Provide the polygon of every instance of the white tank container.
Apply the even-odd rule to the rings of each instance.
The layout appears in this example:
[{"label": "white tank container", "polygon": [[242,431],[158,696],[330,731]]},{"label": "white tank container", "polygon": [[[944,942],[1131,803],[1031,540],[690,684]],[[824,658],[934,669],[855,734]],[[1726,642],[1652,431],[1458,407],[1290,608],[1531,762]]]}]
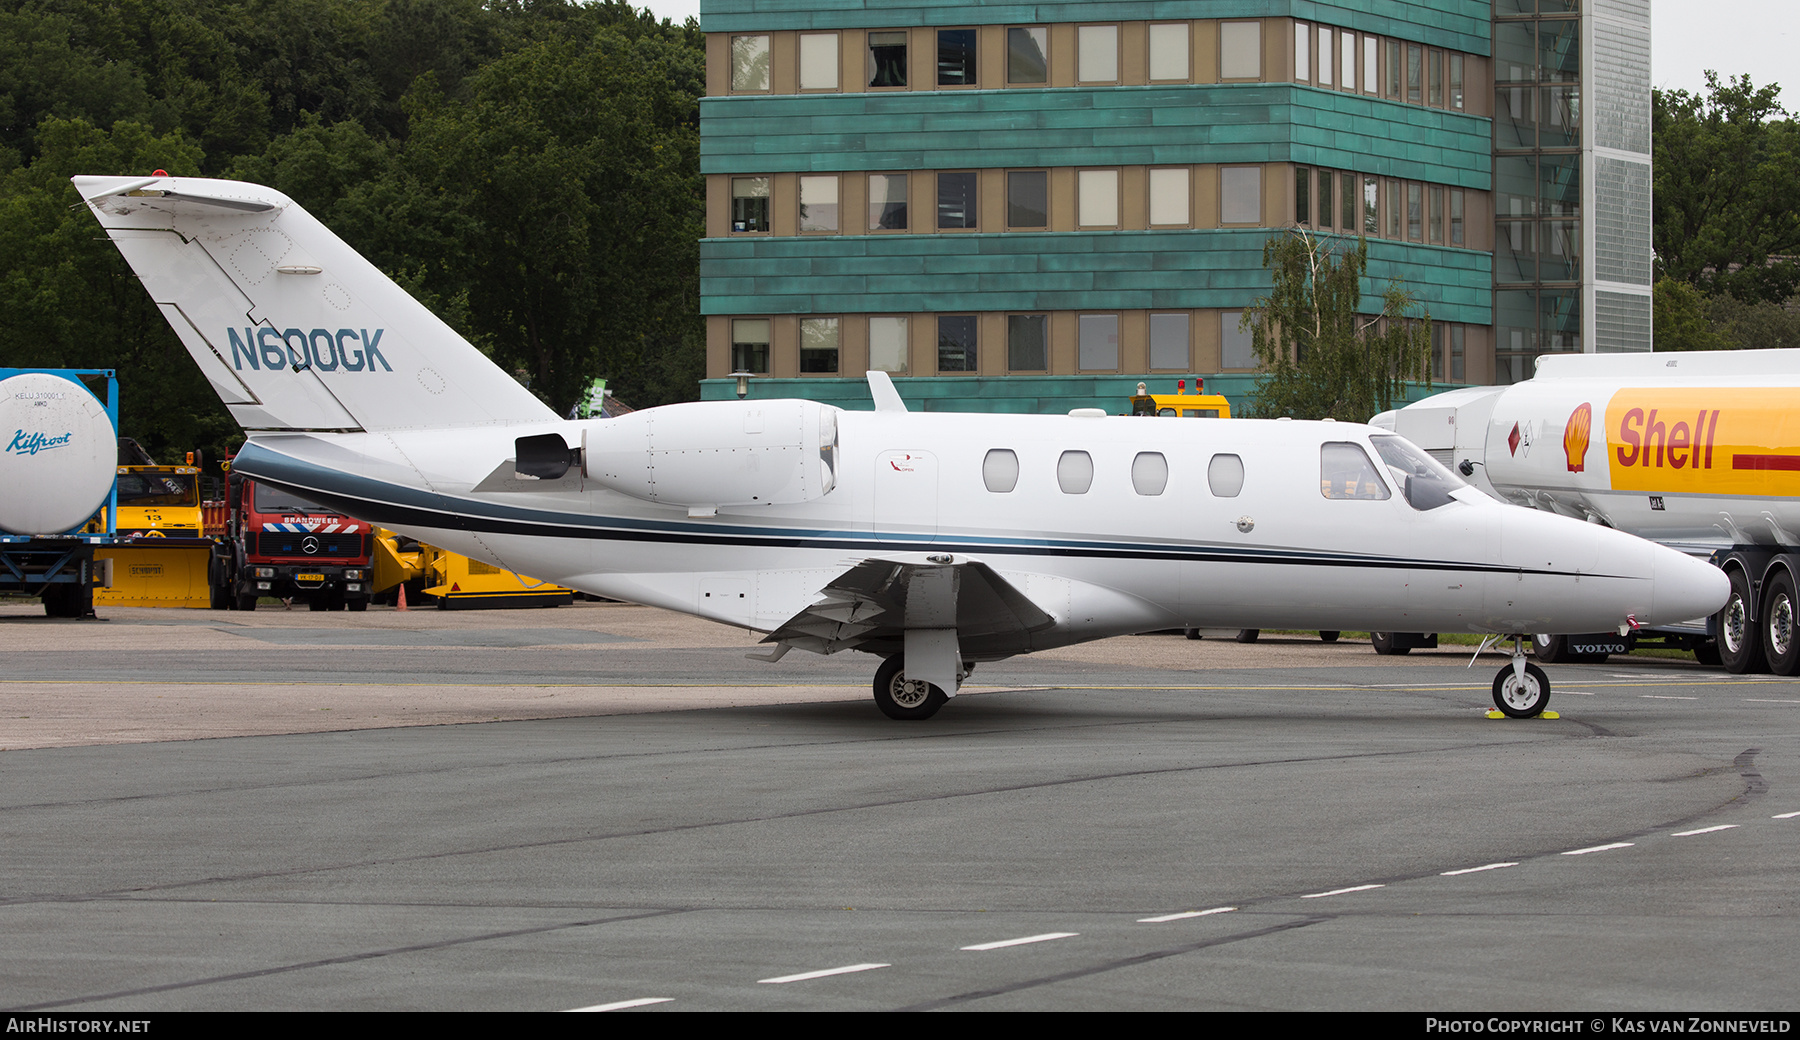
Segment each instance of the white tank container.
[{"label": "white tank container", "polygon": [[105,502],[116,477],[117,433],[102,404],[85,387],[61,377],[43,373],[22,373],[0,381],[0,530],[13,535],[62,534],[81,524]]}]

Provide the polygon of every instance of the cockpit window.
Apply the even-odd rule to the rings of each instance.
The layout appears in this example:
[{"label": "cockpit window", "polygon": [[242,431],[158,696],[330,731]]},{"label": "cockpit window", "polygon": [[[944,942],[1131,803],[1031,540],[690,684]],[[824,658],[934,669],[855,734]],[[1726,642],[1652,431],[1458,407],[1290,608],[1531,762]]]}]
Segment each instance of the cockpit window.
[{"label": "cockpit window", "polygon": [[1464,481],[1423,451],[1402,437],[1390,435],[1373,435],[1371,441],[1410,505],[1421,511],[1434,509],[1452,501],[1451,492],[1466,485]]},{"label": "cockpit window", "polygon": [[1357,444],[1349,442],[1326,442],[1321,447],[1321,466],[1320,487],[1324,498],[1339,500],[1384,500],[1390,498],[1390,493],[1364,450]]}]

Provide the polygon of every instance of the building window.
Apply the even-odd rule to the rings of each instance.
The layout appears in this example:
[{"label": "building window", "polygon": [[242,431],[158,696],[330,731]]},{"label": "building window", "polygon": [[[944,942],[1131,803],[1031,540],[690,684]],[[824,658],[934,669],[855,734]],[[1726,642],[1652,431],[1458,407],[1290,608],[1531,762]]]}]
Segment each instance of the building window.
[{"label": "building window", "polygon": [[1294,210],[1296,223],[1303,225],[1310,223],[1311,168],[1296,166],[1295,173]]},{"label": "building window", "polygon": [[1433,186],[1429,189],[1429,241],[1440,244],[1444,242],[1444,212],[1445,188]]},{"label": "building window", "polygon": [[1442,107],[1444,103],[1444,87],[1443,64],[1444,56],[1443,52],[1433,49],[1429,55],[1429,86],[1428,103],[1435,107]]},{"label": "building window", "polygon": [[1220,186],[1221,224],[1260,224],[1262,217],[1261,188],[1262,178],[1261,167],[1220,167]]},{"label": "building window", "polygon": [[1294,22],[1294,69],[1295,79],[1300,82],[1311,82],[1310,62],[1310,26],[1303,22]]},{"label": "building window", "polygon": [[973,29],[957,29],[953,30],[939,30],[937,34],[937,85],[942,86],[971,86],[977,84],[977,31]]},{"label": "building window", "polygon": [[1400,182],[1389,178],[1385,183],[1384,193],[1386,197],[1387,223],[1386,237],[1396,240],[1402,238],[1402,204],[1400,192]]},{"label": "building window", "polygon": [[1449,194],[1450,214],[1450,245],[1461,246],[1465,244],[1464,201],[1464,194],[1462,190],[1452,189]]},{"label": "building window", "polygon": [[1253,335],[1250,331],[1240,327],[1243,315],[1243,311],[1225,311],[1220,314],[1221,332],[1221,367],[1229,369],[1247,369],[1257,367]]},{"label": "building window", "polygon": [[937,228],[944,229],[977,228],[977,200],[978,176],[974,171],[937,174]]},{"label": "building window", "polygon": [[1445,362],[1444,354],[1445,326],[1443,322],[1433,322],[1430,327],[1432,380],[1440,381],[1444,378]]},{"label": "building window", "polygon": [[733,319],[732,324],[732,371],[766,374],[768,370],[770,331],[770,319]]},{"label": "building window", "polygon": [[869,88],[904,88],[907,84],[907,47],[908,33],[903,31],[868,32],[867,39]]},{"label": "building window", "polygon": [[1356,50],[1354,34],[1343,30],[1340,34],[1340,55],[1339,84],[1343,90],[1354,90],[1356,81],[1355,72]]},{"label": "building window", "polygon": [[1449,377],[1452,382],[1461,383],[1466,382],[1465,355],[1465,326],[1458,324],[1450,327],[1450,366]]},{"label": "building window", "polygon": [[799,85],[801,90],[837,90],[839,85],[839,50],[838,33],[810,33],[799,35]]},{"label": "building window", "polygon": [[1084,371],[1117,371],[1119,367],[1119,317],[1115,314],[1084,314],[1079,316],[1079,368]]},{"label": "building window", "polygon": [[1119,175],[1117,170],[1083,170],[1078,172],[1078,224],[1083,227],[1117,227],[1119,223]]},{"label": "building window", "polygon": [[1421,89],[1422,73],[1422,48],[1415,44],[1408,44],[1407,49],[1406,84],[1407,90],[1406,100],[1417,105],[1422,99]]},{"label": "building window", "polygon": [[1016,314],[1008,316],[1008,370],[1013,371],[1044,371],[1048,369],[1047,332],[1047,314]]},{"label": "building window", "polygon": [[1422,237],[1422,218],[1423,214],[1422,187],[1418,182],[1407,182],[1406,189],[1407,223],[1407,238],[1412,241],[1420,241]]},{"label": "building window", "polygon": [[1057,465],[1057,478],[1060,489],[1067,494],[1086,494],[1091,487],[1094,474],[1094,468],[1091,456],[1086,451],[1065,451],[1060,455]]},{"label": "building window", "polygon": [[1042,84],[1047,82],[1047,30],[1043,27],[1026,27],[1022,28],[1009,28],[1007,32],[1008,60],[1007,83],[1012,84]]},{"label": "building window", "polygon": [[765,177],[732,178],[732,232],[769,232],[770,179]]},{"label": "building window", "polygon": [[1340,187],[1340,216],[1339,229],[1347,233],[1355,234],[1358,227],[1357,175],[1345,172],[1339,175]]},{"label": "building window", "polygon": [[1077,28],[1077,76],[1081,83],[1116,83],[1119,79],[1119,44],[1118,27],[1110,25],[1086,25]]},{"label": "building window", "polygon": [[938,371],[943,372],[977,372],[977,317],[973,315],[940,315],[937,320],[938,332]]},{"label": "building window", "polygon": [[1150,317],[1150,367],[1154,370],[1185,370],[1189,368],[1190,354],[1190,316],[1185,313],[1152,313]]},{"label": "building window", "polygon": [[1318,85],[1329,88],[1333,85],[1333,61],[1335,41],[1332,28],[1320,26],[1318,32]]},{"label": "building window", "polygon": [[1260,21],[1243,22],[1220,22],[1220,79],[1261,79],[1261,35],[1262,25]]},{"label": "building window", "polygon": [[1043,229],[1047,227],[1047,173],[1043,171],[1014,171],[1007,174],[1008,227],[1024,229]]},{"label": "building window", "polygon": [[804,374],[836,374],[839,369],[839,319],[835,317],[821,318],[802,318],[801,323],[800,371]]},{"label": "building window", "polygon": [[1016,487],[1020,468],[1016,453],[1009,449],[990,449],[985,455],[982,468],[984,486],[992,493],[1011,493]]},{"label": "building window", "polygon": [[1451,54],[1449,58],[1449,99],[1451,109],[1462,110],[1464,106],[1464,60],[1461,54]]},{"label": "building window", "polygon": [[1363,36],[1363,92],[1371,95],[1379,93],[1379,39],[1373,36]]},{"label": "building window", "polygon": [[1191,225],[1191,171],[1185,167],[1153,169],[1149,170],[1149,220],[1152,226],[1183,227]]},{"label": "building window", "polygon": [[869,369],[904,375],[908,372],[908,318],[903,316],[891,317],[872,317],[868,319]]},{"label": "building window", "polygon": [[731,36],[731,91],[768,91],[770,87],[770,37],[766,35]]},{"label": "building window", "polygon": [[1151,24],[1149,28],[1149,76],[1152,81],[1187,81],[1191,79],[1190,53],[1191,31],[1188,23]]},{"label": "building window", "polygon": [[1379,215],[1379,190],[1377,178],[1366,176],[1362,178],[1362,233],[1366,235],[1376,235],[1380,234]]},{"label": "building window", "polygon": [[1402,81],[1401,56],[1401,44],[1394,40],[1387,40],[1385,50],[1386,67],[1384,79],[1385,87],[1384,96],[1397,101],[1401,98]]},{"label": "building window", "polygon": [[1134,489],[1139,496],[1160,496],[1167,487],[1169,472],[1167,461],[1164,455],[1154,452],[1143,452],[1136,455],[1132,463],[1131,474]]},{"label": "building window", "polygon": [[869,175],[868,230],[895,230],[904,231],[908,229],[908,176],[904,174],[890,175]]},{"label": "building window", "polygon": [[800,231],[805,232],[835,232],[839,230],[839,184],[837,175],[809,175],[800,177]]}]

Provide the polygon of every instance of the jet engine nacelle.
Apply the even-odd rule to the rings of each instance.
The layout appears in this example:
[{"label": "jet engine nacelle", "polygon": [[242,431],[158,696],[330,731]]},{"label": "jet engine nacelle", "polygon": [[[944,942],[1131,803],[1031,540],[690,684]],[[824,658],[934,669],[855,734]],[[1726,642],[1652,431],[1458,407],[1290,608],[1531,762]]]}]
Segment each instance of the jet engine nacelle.
[{"label": "jet engine nacelle", "polygon": [[822,497],[835,487],[838,456],[837,407],[799,400],[684,403],[642,410],[592,424],[583,431],[582,458],[584,476],[594,483],[639,499],[698,511],[727,506],[753,506],[801,503]]}]

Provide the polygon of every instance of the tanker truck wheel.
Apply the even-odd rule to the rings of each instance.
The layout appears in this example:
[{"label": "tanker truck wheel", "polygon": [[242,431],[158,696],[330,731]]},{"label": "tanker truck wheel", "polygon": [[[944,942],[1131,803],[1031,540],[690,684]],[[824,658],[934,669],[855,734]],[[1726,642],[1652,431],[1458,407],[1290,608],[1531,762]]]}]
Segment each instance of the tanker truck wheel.
[{"label": "tanker truck wheel", "polygon": [[1731,673],[1746,674],[1760,671],[1765,667],[1759,627],[1751,618],[1750,594],[1747,579],[1741,570],[1735,568],[1729,571],[1730,593],[1725,605],[1715,617],[1715,628],[1721,664]]},{"label": "tanker truck wheel", "polygon": [[259,597],[253,593],[247,594],[240,594],[235,597],[236,609],[240,611],[255,611]]},{"label": "tanker truck wheel", "polygon": [[1774,673],[1785,676],[1800,674],[1800,631],[1797,627],[1795,592],[1795,584],[1792,576],[1781,570],[1770,578],[1764,602],[1761,630],[1768,665]]}]

